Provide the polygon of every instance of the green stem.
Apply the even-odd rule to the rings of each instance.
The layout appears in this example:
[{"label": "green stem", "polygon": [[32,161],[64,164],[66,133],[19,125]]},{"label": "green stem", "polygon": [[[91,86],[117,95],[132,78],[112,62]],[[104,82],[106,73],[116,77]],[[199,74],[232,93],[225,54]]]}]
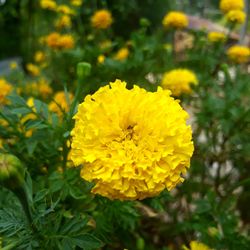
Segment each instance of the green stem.
[{"label": "green stem", "polygon": [[31,215],[30,206],[29,207],[27,196],[25,191],[23,187],[19,187],[14,190],[13,191],[15,195],[16,195],[19,200],[21,204],[25,214],[28,222],[33,232],[37,232],[37,229],[33,223],[33,220]]}]

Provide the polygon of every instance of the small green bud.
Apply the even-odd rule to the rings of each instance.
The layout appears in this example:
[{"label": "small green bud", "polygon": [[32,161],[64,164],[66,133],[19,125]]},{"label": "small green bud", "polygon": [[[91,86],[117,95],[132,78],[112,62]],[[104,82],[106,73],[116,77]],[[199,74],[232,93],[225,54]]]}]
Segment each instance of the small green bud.
[{"label": "small green bud", "polygon": [[225,63],[223,63],[222,65],[221,63],[221,68],[224,72],[228,72],[229,70],[229,65]]},{"label": "small green bud", "polygon": [[136,242],[137,249],[140,250],[144,250],[145,246],[145,242],[143,238],[139,237]]},{"label": "small green bud", "polygon": [[7,188],[14,190],[19,187],[24,183],[25,170],[22,163],[21,162],[16,156],[9,154],[0,153],[0,185],[2,185]]},{"label": "small green bud", "polygon": [[90,75],[91,69],[91,64],[90,64],[86,62],[81,62],[77,64],[77,75],[79,79],[81,79],[85,77]]},{"label": "small green bud", "polygon": [[219,236],[219,230],[215,227],[209,227],[208,229],[208,233],[211,237],[215,237]]},{"label": "small green bud", "polygon": [[141,18],[140,21],[140,26],[145,27],[149,27],[151,25],[150,21],[146,18]]}]

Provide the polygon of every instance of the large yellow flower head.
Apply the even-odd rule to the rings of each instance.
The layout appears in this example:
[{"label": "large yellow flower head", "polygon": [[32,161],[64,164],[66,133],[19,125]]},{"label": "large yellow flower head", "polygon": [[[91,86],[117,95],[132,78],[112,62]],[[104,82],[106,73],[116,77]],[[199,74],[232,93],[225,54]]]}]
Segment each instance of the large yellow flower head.
[{"label": "large yellow flower head", "polygon": [[94,28],[101,29],[106,29],[111,26],[111,25],[113,21],[111,13],[107,10],[103,9],[104,10],[99,10],[94,13],[94,14],[91,18],[91,23]]},{"label": "large yellow flower head", "polygon": [[190,248],[188,248],[184,246],[183,249],[186,250],[213,250],[211,249],[206,245],[202,243],[195,241],[191,241],[190,244]]},{"label": "large yellow flower head", "polygon": [[162,80],[162,84],[163,88],[171,90],[173,95],[176,96],[178,96],[182,94],[182,93],[186,93],[188,94],[192,92],[191,84],[196,85],[198,84],[198,80],[195,74],[191,71],[187,69],[176,69],[165,73],[163,76]]},{"label": "large yellow flower head", "polygon": [[5,79],[1,78],[0,79],[0,105],[3,104],[9,103],[8,102],[6,98],[11,92],[13,88],[11,84],[6,81]]},{"label": "large yellow flower head", "polygon": [[164,17],[162,23],[164,27],[169,28],[173,28],[182,29],[187,27],[188,25],[188,19],[186,15],[184,13],[176,11],[174,11],[167,13]]},{"label": "large yellow flower head", "polygon": [[220,3],[220,8],[222,12],[226,13],[232,10],[243,10],[244,8],[244,0],[221,0]]},{"label": "large yellow flower head", "polygon": [[247,47],[239,45],[234,45],[227,50],[227,54],[230,59],[231,60],[237,63],[244,63],[248,62],[250,55],[250,49]]},{"label": "large yellow flower head", "polygon": [[246,16],[245,12],[240,10],[232,10],[228,12],[226,16],[227,21],[231,22],[235,24],[240,24],[244,23]]},{"label": "large yellow flower head", "polygon": [[194,150],[193,145],[191,127],[186,125],[188,115],[174,98],[170,97],[170,91],[164,90],[158,88],[157,92],[151,93],[135,85],[131,90],[126,89],[126,82],[116,81],[108,86],[102,87],[95,93],[86,97],[83,103],[79,105],[77,114],[75,116],[75,126],[72,132],[72,146],[71,158],[76,166],[83,164],[81,175],[86,181],[93,181],[95,185],[91,192],[113,199],[128,200],[142,199],[157,195],[166,188],[170,190],[184,180],[181,175],[185,173],[190,164],[190,159]]},{"label": "large yellow flower head", "polygon": [[213,43],[220,42],[224,42],[226,39],[226,35],[224,33],[218,32],[209,32],[208,35],[208,41]]}]

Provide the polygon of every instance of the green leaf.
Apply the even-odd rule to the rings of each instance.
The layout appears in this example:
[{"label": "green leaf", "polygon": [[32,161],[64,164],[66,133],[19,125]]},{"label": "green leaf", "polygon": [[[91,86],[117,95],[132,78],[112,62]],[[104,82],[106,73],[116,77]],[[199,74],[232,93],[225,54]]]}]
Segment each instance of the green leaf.
[{"label": "green leaf", "polygon": [[79,235],[72,238],[72,239],[75,245],[76,245],[84,250],[90,250],[97,249],[103,246],[103,243],[98,239],[92,235],[90,234],[81,234]]}]

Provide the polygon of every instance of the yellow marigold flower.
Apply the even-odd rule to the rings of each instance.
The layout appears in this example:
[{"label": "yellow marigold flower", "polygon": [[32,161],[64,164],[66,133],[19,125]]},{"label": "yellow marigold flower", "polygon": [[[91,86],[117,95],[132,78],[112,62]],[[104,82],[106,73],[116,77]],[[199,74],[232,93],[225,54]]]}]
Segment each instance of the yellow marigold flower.
[{"label": "yellow marigold flower", "polygon": [[99,10],[94,13],[94,14],[91,18],[91,23],[94,28],[101,29],[106,29],[111,26],[111,25],[113,21],[111,13],[107,10],[103,9],[104,10]]},{"label": "yellow marigold flower", "polygon": [[81,177],[88,181],[93,181],[95,185],[91,192],[113,199],[128,200],[142,199],[157,195],[166,188],[170,190],[184,180],[181,176],[189,166],[194,147],[193,147],[191,127],[186,125],[186,121],[188,115],[174,98],[170,97],[170,91],[159,89],[154,94],[136,86],[130,90],[126,89],[126,82],[117,80],[109,86],[101,87],[96,93],[87,96],[82,104],[79,105],[77,114],[74,117],[75,121],[75,126],[72,132],[71,159],[76,166],[83,164],[81,173]]},{"label": "yellow marigold flower", "polygon": [[56,10],[57,6],[56,2],[53,0],[41,0],[40,3],[41,8],[46,9],[52,10]]},{"label": "yellow marigold flower", "polygon": [[2,78],[0,78],[0,105],[3,104],[9,103],[8,102],[8,100],[6,98],[11,92],[13,89],[12,85],[4,79]]},{"label": "yellow marigold flower", "polygon": [[11,62],[9,65],[10,69],[12,69],[12,70],[17,68],[18,65],[17,64],[15,61]]},{"label": "yellow marigold flower", "polygon": [[97,59],[97,60],[99,64],[103,64],[105,60],[105,56],[103,55],[99,55]]},{"label": "yellow marigold flower", "polygon": [[60,29],[61,28],[70,28],[71,26],[72,25],[70,16],[66,15],[61,16],[57,21],[56,20],[55,26]]},{"label": "yellow marigold flower", "polygon": [[58,12],[66,15],[74,15],[74,13],[75,15],[74,10],[72,10],[69,6],[65,5],[59,5],[57,9]]},{"label": "yellow marigold flower", "polygon": [[44,61],[45,60],[45,56],[44,52],[40,51],[37,51],[34,56],[34,60],[36,63],[40,63]]},{"label": "yellow marigold flower", "polygon": [[69,101],[67,97],[67,96],[64,91],[59,91],[54,95],[53,100],[49,105],[49,110],[56,113],[60,116],[64,113],[62,112],[68,112],[70,108],[70,104],[73,99],[73,95],[70,93],[68,93]]},{"label": "yellow marigold flower", "polygon": [[82,5],[82,0],[72,0],[70,1],[72,5],[78,7]]},{"label": "yellow marigold flower", "polygon": [[191,241],[190,244],[190,248],[188,248],[185,246],[183,246],[183,249],[186,250],[213,250],[206,245],[202,243],[195,241]]},{"label": "yellow marigold flower", "polygon": [[241,24],[244,23],[246,16],[245,12],[240,10],[232,10],[228,12],[226,16],[227,21],[237,24]]},{"label": "yellow marigold flower", "polygon": [[127,59],[128,55],[129,57],[129,52],[128,48],[124,47],[125,48],[121,48],[120,51],[119,49],[114,58],[116,60],[122,61],[126,59]]},{"label": "yellow marigold flower", "polygon": [[162,23],[164,27],[169,28],[173,28],[182,29],[187,27],[188,25],[188,18],[184,13],[176,11],[174,11],[167,13],[164,17]]},{"label": "yellow marigold flower", "polygon": [[226,39],[226,35],[224,33],[218,32],[209,32],[208,35],[208,41],[211,42],[215,43],[218,42],[224,42]]},{"label": "yellow marigold flower", "polygon": [[47,37],[46,41],[48,46],[55,49],[70,49],[74,47],[74,38],[70,35],[61,35],[58,33],[54,32],[47,36]]},{"label": "yellow marigold flower", "polygon": [[50,34],[46,37],[46,43],[49,47],[54,48],[58,48],[59,44],[60,36],[60,34],[56,32],[54,32]]},{"label": "yellow marigold flower", "polygon": [[249,60],[250,54],[250,49],[247,47],[238,45],[234,45],[227,50],[227,54],[229,58],[233,61],[237,63],[245,63]]},{"label": "yellow marigold flower", "polygon": [[74,47],[74,38],[70,35],[62,35],[59,40],[59,48],[66,49],[70,49]]},{"label": "yellow marigold flower", "polygon": [[176,96],[178,96],[182,94],[183,93],[191,93],[192,91],[191,86],[192,84],[197,85],[198,83],[198,81],[196,75],[191,71],[187,69],[176,69],[165,73],[163,76],[162,83],[163,88],[171,90],[173,95]]},{"label": "yellow marigold flower", "polygon": [[31,63],[28,63],[26,66],[27,69],[29,73],[33,76],[38,76],[40,74],[40,70],[39,67]]},{"label": "yellow marigold flower", "polygon": [[42,78],[38,83],[38,86],[37,86],[39,94],[43,97],[41,98],[46,98],[50,95],[51,95],[53,91],[52,88],[51,88],[46,80]]},{"label": "yellow marigold flower", "polygon": [[220,3],[220,8],[222,12],[226,13],[232,10],[243,10],[244,8],[244,0],[221,0]]}]

